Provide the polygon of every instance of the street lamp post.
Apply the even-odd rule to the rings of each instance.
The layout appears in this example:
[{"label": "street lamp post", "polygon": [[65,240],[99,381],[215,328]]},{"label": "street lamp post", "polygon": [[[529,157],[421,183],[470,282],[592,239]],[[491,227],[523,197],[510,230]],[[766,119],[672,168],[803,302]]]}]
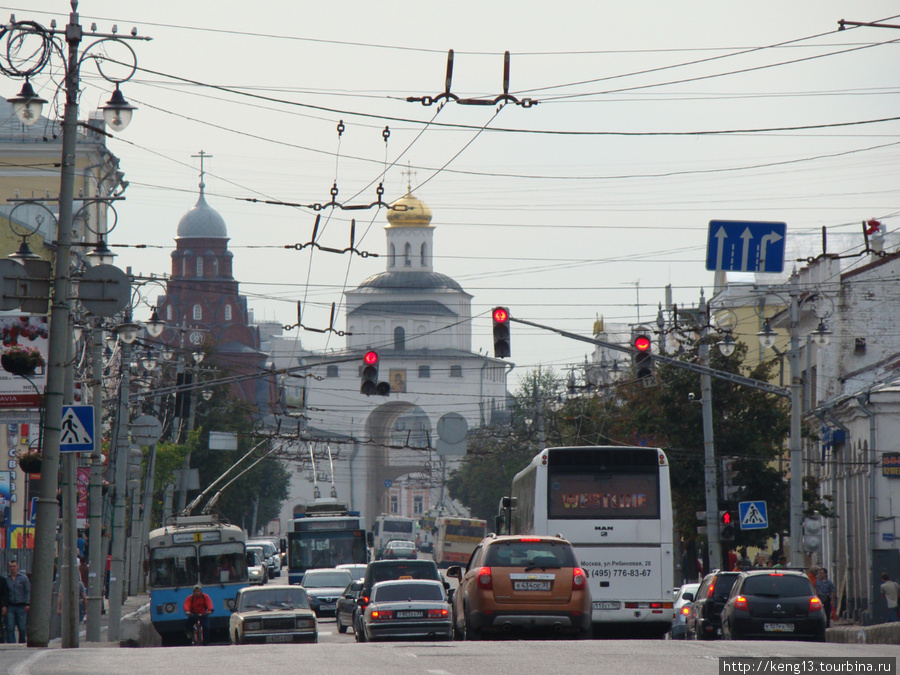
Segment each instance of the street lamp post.
[{"label": "street lamp post", "polygon": [[[54,53],[61,55],[65,66],[65,103],[62,124],[62,145],[58,226],[48,342],[48,361],[44,416],[41,490],[37,501],[34,552],[32,567],[32,595],[28,618],[27,642],[29,647],[46,647],[49,642],[55,536],[57,528],[58,503],[57,499],[62,409],[64,394],[70,310],[70,285],[69,272],[71,257],[78,104],[81,65],[91,47],[107,41],[122,43],[137,37],[95,33],[91,35],[92,42],[79,53],[83,32],[77,11],[78,0],[72,0],[69,21],[64,30],[49,29],[29,21],[11,23],[0,28],[0,41],[6,41],[5,58],[0,70],[9,76],[26,78],[25,86],[19,96],[11,99],[21,122],[32,125],[38,119],[43,100],[35,96],[30,84],[31,76],[43,70]],[[104,108],[104,117],[111,128],[121,130],[129,122],[133,106],[113,99]],[[124,78],[114,78],[103,72],[102,57],[98,57],[98,69],[104,78],[116,84],[129,80],[135,69]],[[40,48],[33,52],[21,47],[41,41]],[[25,54],[24,61],[12,64],[11,55]],[[64,38],[67,48],[63,48],[59,38]]]}]

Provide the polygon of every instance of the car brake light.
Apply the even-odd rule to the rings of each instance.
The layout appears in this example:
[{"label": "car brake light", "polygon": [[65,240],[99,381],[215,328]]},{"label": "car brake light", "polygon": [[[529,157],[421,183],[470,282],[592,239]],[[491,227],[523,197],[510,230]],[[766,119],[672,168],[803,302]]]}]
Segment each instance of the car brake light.
[{"label": "car brake light", "polygon": [[811,597],[809,605],[809,612],[819,611],[823,609],[823,604],[818,597]]},{"label": "car brake light", "polygon": [[782,573],[770,573],[769,576],[784,576],[784,574]]},{"label": "car brake light", "polygon": [[441,618],[445,618],[449,616],[449,609],[429,609],[427,615],[429,619]]},{"label": "car brake light", "polygon": [[576,567],[573,570],[573,589],[580,590],[584,589],[586,584],[586,575],[583,569]]},{"label": "car brake light", "polygon": [[492,589],[492,584],[491,567],[482,567],[477,574],[477,584],[479,588],[486,589]]},{"label": "car brake light", "polygon": [[712,598],[714,594],[715,580],[715,576],[710,582],[710,584],[708,588],[707,598]]},{"label": "car brake light", "polygon": [[737,609],[748,611],[748,603],[746,597],[740,595],[735,598],[734,606],[736,610]]},{"label": "car brake light", "polygon": [[371,612],[371,616],[373,620],[385,620],[393,618],[393,612],[390,610],[375,610]]},{"label": "car brake light", "polygon": [[530,543],[535,542],[539,542],[542,540],[539,538],[522,538],[518,541],[522,542],[526,542]]},{"label": "car brake light", "polygon": [[371,599],[367,596],[361,596],[359,599],[364,607],[368,605],[370,600]]},{"label": "car brake light", "polygon": [[686,616],[690,614],[690,605],[684,605],[680,610],[681,614]]}]

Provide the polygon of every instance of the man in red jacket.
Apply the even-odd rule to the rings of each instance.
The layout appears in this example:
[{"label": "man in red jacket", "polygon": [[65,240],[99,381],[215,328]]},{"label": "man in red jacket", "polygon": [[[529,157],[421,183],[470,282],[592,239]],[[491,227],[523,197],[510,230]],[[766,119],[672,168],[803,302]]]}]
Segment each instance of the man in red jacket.
[{"label": "man in red jacket", "polygon": [[207,643],[210,629],[209,616],[213,611],[214,605],[209,595],[203,592],[201,586],[198,584],[193,587],[192,594],[186,598],[183,608],[188,617],[187,621],[188,633],[191,634],[198,616],[203,630],[203,644]]}]

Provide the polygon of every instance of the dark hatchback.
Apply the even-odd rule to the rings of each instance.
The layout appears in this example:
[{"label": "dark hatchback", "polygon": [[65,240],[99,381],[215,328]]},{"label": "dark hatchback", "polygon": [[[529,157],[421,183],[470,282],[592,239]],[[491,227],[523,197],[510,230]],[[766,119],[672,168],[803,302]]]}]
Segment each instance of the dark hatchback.
[{"label": "dark hatchback", "polygon": [[707,639],[717,639],[721,637],[721,614],[734,584],[742,573],[736,572],[715,571],[706,575],[703,579],[692,603],[690,612],[685,619],[685,635],[686,639],[702,640]]},{"label": "dark hatchback", "polygon": [[747,639],[756,638],[825,641],[826,619],[822,603],[817,596],[807,576],[803,572],[783,570],[759,570],[741,573],[734,585],[722,613],[722,631],[724,639]]}]

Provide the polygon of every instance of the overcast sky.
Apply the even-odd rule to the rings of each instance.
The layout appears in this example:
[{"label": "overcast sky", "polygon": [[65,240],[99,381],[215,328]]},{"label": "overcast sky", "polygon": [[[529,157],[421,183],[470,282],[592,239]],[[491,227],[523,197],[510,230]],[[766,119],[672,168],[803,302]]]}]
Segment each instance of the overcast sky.
[{"label": "overcast sky", "polygon": [[[512,315],[589,335],[596,314],[614,322],[654,321],[668,283],[678,304],[692,305],[713,280],[704,263],[709,220],[786,221],[790,237],[859,232],[861,221],[877,216],[893,231],[900,209],[897,178],[900,136],[899,29],[863,27],[837,32],[838,20],[899,22],[895,1],[620,2],[581,1],[330,2],[199,0],[132,3],[84,0],[78,5],[83,25],[151,36],[152,42],[133,43],[139,70],[121,91],[138,108],[130,128],[108,143],[130,182],[110,244],[148,248],[116,248],[118,265],[142,274],[168,273],[177,222],[197,201],[199,161],[191,156],[205,151],[207,201],[225,217],[235,259],[234,272],[257,317],[293,324],[297,299],[305,302],[304,324],[323,328],[344,290],[385,269],[385,210],[316,210],[248,202],[250,198],[308,205],[328,203],[335,182],[341,204],[372,203],[383,180],[386,202],[403,196],[408,181],[435,213],[435,269],[456,279],[473,297],[473,348],[491,351],[490,307],[506,304]],[[511,354],[520,374],[540,364],[561,368],[582,361],[590,346],[514,324]],[[448,49],[455,49],[452,94],[495,99],[502,91],[503,51],[511,51],[510,94],[539,101],[537,106],[425,106],[405,100],[443,92]],[[32,0],[0,7],[20,20],[66,23],[68,0]],[[351,216],[356,218],[356,247],[381,256],[365,258],[283,248],[310,241],[316,214],[321,214],[320,244],[349,247]],[[83,66],[82,117],[109,98],[110,89],[89,62]],[[305,348],[343,348],[343,339],[301,331]],[[33,85],[49,100],[55,85],[36,75]],[[8,80],[0,91],[7,98],[22,86]]]}]

